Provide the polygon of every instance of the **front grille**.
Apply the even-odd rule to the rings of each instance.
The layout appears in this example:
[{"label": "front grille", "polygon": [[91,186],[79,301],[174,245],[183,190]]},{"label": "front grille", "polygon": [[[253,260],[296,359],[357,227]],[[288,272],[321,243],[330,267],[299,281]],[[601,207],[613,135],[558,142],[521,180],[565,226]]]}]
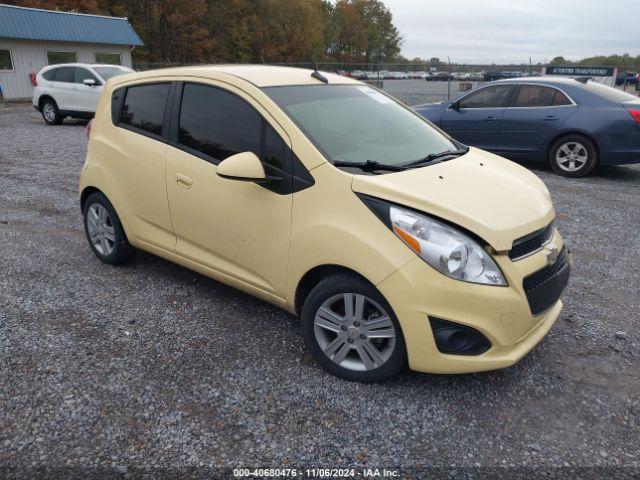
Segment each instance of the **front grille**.
[{"label": "front grille", "polygon": [[532,314],[536,315],[546,310],[557,302],[567,284],[570,273],[570,266],[567,260],[567,253],[565,248],[563,248],[554,264],[548,266],[526,277],[523,281],[523,286]]},{"label": "front grille", "polygon": [[514,241],[512,249],[509,251],[508,255],[511,260],[516,260],[540,249],[553,235],[555,229],[553,222],[546,227]]}]

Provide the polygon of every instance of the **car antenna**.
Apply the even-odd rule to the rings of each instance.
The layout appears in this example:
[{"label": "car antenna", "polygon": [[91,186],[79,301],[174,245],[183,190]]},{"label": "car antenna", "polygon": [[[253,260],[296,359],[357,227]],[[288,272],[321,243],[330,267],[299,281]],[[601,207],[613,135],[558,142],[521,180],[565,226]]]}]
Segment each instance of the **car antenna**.
[{"label": "car antenna", "polygon": [[311,77],[316,79],[326,84],[330,83],[329,82],[327,78],[318,71],[318,66],[317,62],[315,62],[314,70],[311,74]]},{"label": "car antenna", "polygon": [[585,84],[589,81],[592,80],[592,77],[586,77],[582,76],[584,77],[579,77],[575,78],[575,80],[581,83]]}]

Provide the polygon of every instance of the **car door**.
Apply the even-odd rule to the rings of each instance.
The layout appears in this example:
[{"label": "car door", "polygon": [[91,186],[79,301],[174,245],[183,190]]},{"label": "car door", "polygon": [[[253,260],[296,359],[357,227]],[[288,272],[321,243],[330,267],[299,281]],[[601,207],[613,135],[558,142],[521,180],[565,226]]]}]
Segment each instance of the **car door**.
[{"label": "car door", "polygon": [[497,84],[487,86],[473,92],[454,102],[444,111],[441,122],[441,127],[456,139],[465,144],[488,150],[496,151],[498,147],[498,134],[502,117],[514,88],[512,84]]},{"label": "car door", "polygon": [[510,105],[505,111],[500,125],[499,140],[499,150],[504,153],[528,157],[533,156],[543,148],[559,126],[579,108],[565,93],[554,87],[534,84],[520,84]]},{"label": "car door", "polygon": [[57,104],[59,110],[73,110],[72,106],[74,101],[73,97],[75,74],[75,67],[58,67],[55,71],[53,78],[50,92]]},{"label": "car door", "polygon": [[128,227],[127,234],[131,240],[154,249],[174,253],[176,241],[170,217],[166,185],[166,141],[162,134],[168,133],[169,100],[172,84],[166,80],[156,80],[153,82],[136,84],[115,90],[112,95],[112,113],[117,128],[113,129],[113,134],[98,141],[96,148],[104,149],[102,155],[109,160],[109,168],[104,170],[104,180],[120,199],[118,206],[127,212]]},{"label": "car door", "polygon": [[[73,110],[85,112],[95,112],[100,95],[103,87],[99,79],[91,72],[88,69],[80,67],[75,67],[74,78]],[[92,79],[95,83],[93,86],[85,85],[83,81],[87,79]]]},{"label": "car door", "polygon": [[[292,207],[291,178],[285,174],[291,167],[292,155],[289,138],[260,105],[241,91],[225,84],[197,83],[186,82],[178,85],[172,116],[172,136],[167,151],[167,169],[166,182],[172,221],[177,240],[176,250],[179,255],[263,292],[283,298],[285,289]],[[234,154],[248,151],[254,152],[262,160],[267,176],[285,178],[280,181],[264,184],[221,178],[216,172],[218,163]]]}]

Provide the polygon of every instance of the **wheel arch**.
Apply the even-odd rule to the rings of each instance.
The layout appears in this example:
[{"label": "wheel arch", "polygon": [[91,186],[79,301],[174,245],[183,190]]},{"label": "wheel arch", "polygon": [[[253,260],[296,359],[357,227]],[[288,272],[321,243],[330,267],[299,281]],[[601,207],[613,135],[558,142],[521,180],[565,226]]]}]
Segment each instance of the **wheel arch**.
[{"label": "wheel arch", "polygon": [[300,279],[297,284],[294,297],[294,310],[296,315],[300,317],[303,305],[306,299],[315,286],[319,284],[323,280],[328,277],[335,274],[342,273],[350,274],[356,276],[370,284],[375,288],[377,288],[374,283],[358,272],[350,268],[336,264],[325,264],[316,266],[307,271]]},{"label": "wheel arch", "polygon": [[545,153],[545,161],[548,162],[552,147],[557,141],[563,137],[573,135],[577,135],[585,137],[593,143],[596,149],[597,159],[599,165],[600,161],[600,154],[601,150],[599,144],[591,133],[582,130],[576,129],[571,129],[555,133],[548,142],[544,151]]},{"label": "wheel arch", "polygon": [[108,200],[108,197],[99,189],[93,186],[86,186],[82,191],[80,197],[80,204],[81,210],[85,211],[84,210],[84,206],[86,201],[88,197],[94,193],[100,193],[106,197]]},{"label": "wheel arch", "polygon": [[42,105],[44,101],[48,99],[52,100],[55,104],[58,109],[59,107],[54,97],[49,94],[42,94],[38,100],[38,107],[39,111],[42,111]]}]

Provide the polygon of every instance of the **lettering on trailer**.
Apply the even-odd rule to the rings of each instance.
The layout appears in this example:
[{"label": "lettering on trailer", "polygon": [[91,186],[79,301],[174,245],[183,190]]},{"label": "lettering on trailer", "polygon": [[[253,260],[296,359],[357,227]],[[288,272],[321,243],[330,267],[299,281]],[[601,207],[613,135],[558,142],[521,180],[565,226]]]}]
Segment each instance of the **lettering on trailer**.
[{"label": "lettering on trailer", "polygon": [[561,66],[550,66],[545,68],[545,75],[585,76],[596,77],[614,77],[614,67],[583,67]]}]

